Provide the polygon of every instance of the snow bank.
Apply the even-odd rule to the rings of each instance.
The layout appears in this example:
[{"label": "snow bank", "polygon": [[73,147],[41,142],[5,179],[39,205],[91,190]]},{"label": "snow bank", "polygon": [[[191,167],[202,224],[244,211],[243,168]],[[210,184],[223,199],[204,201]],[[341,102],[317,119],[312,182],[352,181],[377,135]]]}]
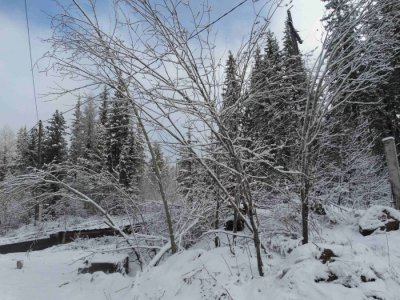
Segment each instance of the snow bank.
[{"label": "snow bank", "polygon": [[[203,299],[255,299],[260,298],[262,294],[262,290],[256,289],[251,289],[247,287],[251,282],[257,271],[255,264],[253,263],[254,259],[247,256],[247,249],[236,249],[238,255],[233,256],[228,247],[222,247],[207,251],[199,249],[185,251],[169,258],[161,265],[138,275],[132,292],[134,299],[181,299],[190,300]],[[249,265],[249,259],[253,262]]]},{"label": "snow bank", "polygon": [[[97,256],[86,258],[94,250],[109,250],[115,247],[118,237],[107,237],[99,239],[83,240],[27,254],[19,253],[0,255],[0,300],[13,300],[38,299],[44,300],[65,299],[106,300],[110,299],[161,300],[183,299],[187,300],[214,299],[256,300],[260,299],[289,300],[362,300],[373,299],[400,300],[400,231],[393,231],[382,234],[363,236],[358,232],[358,224],[371,225],[382,208],[377,207],[361,214],[360,220],[351,213],[342,217],[340,211],[334,224],[327,219],[319,224],[318,235],[313,235],[313,243],[306,245],[298,245],[298,240],[277,235],[269,245],[272,252],[263,257],[265,273],[265,277],[258,276],[252,243],[247,239],[238,241],[238,246],[234,248],[235,256],[229,247],[212,248],[212,236],[209,243],[206,237],[190,249],[166,258],[156,267],[148,268],[134,277],[97,272],[93,274],[78,274],[77,270],[85,260],[98,261]],[[114,260],[128,253],[116,254],[106,252],[101,256],[101,260]],[[334,255],[323,261],[319,258],[324,249],[330,249]],[[21,271],[16,268],[16,260],[24,260],[24,266]],[[221,238],[225,245],[229,241]],[[396,212],[390,211],[391,215],[396,216]]]},{"label": "snow bank", "polygon": [[[240,300],[263,299],[286,299],[333,300],[377,299],[396,300],[400,299],[400,271],[399,256],[393,257],[391,264],[383,254],[378,256],[376,251],[363,244],[344,245],[322,244],[317,246],[313,244],[296,247],[284,260],[278,256],[263,260],[267,263],[266,270],[266,276],[262,278],[257,275],[255,265],[248,262],[255,260],[242,253],[236,257],[230,254],[229,248],[221,248],[208,251],[200,250],[189,250],[171,257],[160,266],[138,275],[132,293],[135,299],[162,299],[166,300],[179,299],[231,299]],[[337,255],[325,264],[318,259],[325,248],[331,249]],[[399,236],[389,238],[400,244]]]},{"label": "snow bank", "polygon": [[[97,272],[93,274],[78,274],[77,270],[83,261],[79,259],[91,254],[86,251],[69,249],[63,246],[59,246],[43,250],[32,252],[28,254],[24,253],[16,253],[4,255],[0,255],[0,300],[29,300],[33,299],[50,300],[82,300],[117,299],[125,300],[132,299],[129,293],[133,278],[117,273],[107,275],[101,272]],[[20,271],[16,267],[16,260],[24,260],[24,265]]]},{"label": "snow bank", "polygon": [[366,210],[366,211],[359,221],[360,232],[364,235],[368,235],[378,229],[386,229],[388,231],[393,228],[388,228],[388,225],[392,222],[397,222],[397,230],[398,228],[398,224],[400,220],[400,211],[398,211],[393,208],[386,206],[373,206]]}]

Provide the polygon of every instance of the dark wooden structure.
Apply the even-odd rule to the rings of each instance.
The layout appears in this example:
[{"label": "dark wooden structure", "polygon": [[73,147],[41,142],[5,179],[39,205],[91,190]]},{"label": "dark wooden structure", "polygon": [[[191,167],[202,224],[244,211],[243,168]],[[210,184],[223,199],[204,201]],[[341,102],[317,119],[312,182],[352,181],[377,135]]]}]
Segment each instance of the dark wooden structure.
[{"label": "dark wooden structure", "polygon": [[[80,230],[70,231],[64,231],[52,234],[51,233],[49,238],[39,239],[15,243],[4,245],[0,245],[0,254],[4,254],[11,253],[33,251],[41,250],[57,245],[62,244],[69,243],[73,241],[78,237],[83,238],[94,238],[98,237],[120,235],[119,231],[112,228],[103,228],[101,229]],[[142,226],[141,224],[136,224],[132,226],[128,225],[123,227],[122,230],[125,233],[129,234],[134,232],[138,232]]]}]

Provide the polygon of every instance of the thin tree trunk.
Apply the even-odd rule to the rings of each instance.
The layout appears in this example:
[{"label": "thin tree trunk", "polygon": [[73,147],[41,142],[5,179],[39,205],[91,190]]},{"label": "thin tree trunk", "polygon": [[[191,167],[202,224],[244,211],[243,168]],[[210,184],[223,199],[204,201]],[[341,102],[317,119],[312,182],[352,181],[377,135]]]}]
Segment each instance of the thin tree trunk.
[{"label": "thin tree trunk", "polygon": [[171,246],[171,251],[173,254],[177,252],[177,247],[174,234],[171,216],[169,210],[167,198],[165,192],[164,185],[163,187],[161,172],[157,163],[157,158],[155,154],[154,150],[149,137],[140,116],[138,111],[134,103],[133,104],[134,108],[133,109],[138,122],[140,128],[143,134],[151,156],[153,164],[154,171],[157,178],[157,181],[162,200],[168,228],[169,235]]},{"label": "thin tree trunk", "polygon": [[[220,203],[219,194],[219,190],[217,187],[216,200],[216,207],[215,218],[214,229],[217,230],[218,230],[219,226],[219,215]],[[218,236],[216,236],[214,240],[215,244],[215,247],[219,247],[220,245],[220,240]]]},{"label": "thin tree trunk", "polygon": [[260,240],[258,228],[255,221],[255,211],[253,205],[252,200],[247,202],[249,202],[249,208],[248,215],[253,232],[253,236],[254,244],[256,252],[257,265],[258,271],[260,276],[264,276],[263,263],[261,253],[261,242]]},{"label": "thin tree trunk", "polygon": [[[162,180],[162,176],[161,171],[157,162],[157,157],[152,146],[151,141],[138,110],[136,104],[130,94],[124,82],[120,76],[118,79],[123,89],[121,92],[123,94],[125,93],[128,98],[131,102],[133,109],[134,114],[136,118],[140,129],[143,134],[145,141],[150,153],[154,171],[157,179],[158,186],[162,200],[170,239],[171,249],[172,254],[177,253],[177,247],[173,227],[172,220],[169,209],[166,195]],[[120,73],[116,70],[117,74]]]},{"label": "thin tree trunk", "polygon": [[302,244],[307,244],[308,242],[308,236],[309,234],[308,229],[308,225],[309,213],[308,192],[307,188],[303,187],[301,189],[301,205],[302,225],[302,235],[303,237]]}]

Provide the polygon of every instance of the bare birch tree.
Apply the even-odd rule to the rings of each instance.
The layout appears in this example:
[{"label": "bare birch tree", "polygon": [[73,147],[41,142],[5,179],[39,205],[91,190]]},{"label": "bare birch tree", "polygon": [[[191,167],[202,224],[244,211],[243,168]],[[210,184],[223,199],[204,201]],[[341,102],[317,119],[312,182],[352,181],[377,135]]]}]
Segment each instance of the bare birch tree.
[{"label": "bare birch tree", "polygon": [[[88,0],[84,10],[77,1],[73,0],[73,6],[62,7],[62,12],[54,17],[52,22],[54,31],[52,37],[48,41],[52,46],[52,50],[46,54],[45,58],[50,59],[50,66],[60,74],[86,82],[77,88],[98,87],[103,84],[117,91],[131,101],[135,117],[141,130],[153,161],[156,161],[149,133],[150,128],[158,130],[169,144],[186,148],[206,171],[220,190],[224,202],[229,204],[252,233],[255,247],[259,274],[263,276],[263,267],[255,206],[250,187],[250,177],[246,170],[246,165],[264,162],[277,172],[282,171],[265,158],[266,147],[251,150],[244,147],[239,137],[233,137],[220,119],[223,65],[221,61],[224,57],[216,55],[218,50],[213,32],[210,8],[207,3],[195,5],[185,1],[143,1],[123,0],[114,2],[111,30],[106,30],[99,17],[94,1]],[[246,89],[251,60],[259,42],[263,39],[271,16],[281,1],[266,1],[255,16],[250,28],[249,37],[236,54],[240,84],[240,102],[248,96]],[[225,170],[235,175],[238,188],[240,201],[248,207],[248,217],[244,216],[236,200],[215,172],[215,165],[220,171]],[[172,220],[170,215],[169,204],[157,165],[154,166],[169,231],[172,252],[177,251]],[[218,161],[204,152],[212,134],[220,146],[219,156],[223,155],[224,159]],[[189,144],[185,138],[186,132],[180,120],[191,123],[193,143]]]}]

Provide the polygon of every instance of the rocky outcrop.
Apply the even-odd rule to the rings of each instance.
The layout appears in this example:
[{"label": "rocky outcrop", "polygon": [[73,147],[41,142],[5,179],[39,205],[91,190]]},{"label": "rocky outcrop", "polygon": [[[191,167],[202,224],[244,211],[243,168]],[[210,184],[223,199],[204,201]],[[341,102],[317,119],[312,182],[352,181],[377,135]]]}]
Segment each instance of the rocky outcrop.
[{"label": "rocky outcrop", "polygon": [[398,230],[400,226],[400,211],[398,211],[393,208],[385,206],[373,206],[366,211],[364,215],[360,218],[359,223],[359,231],[364,237],[371,234],[378,230],[383,231],[389,231]]}]

